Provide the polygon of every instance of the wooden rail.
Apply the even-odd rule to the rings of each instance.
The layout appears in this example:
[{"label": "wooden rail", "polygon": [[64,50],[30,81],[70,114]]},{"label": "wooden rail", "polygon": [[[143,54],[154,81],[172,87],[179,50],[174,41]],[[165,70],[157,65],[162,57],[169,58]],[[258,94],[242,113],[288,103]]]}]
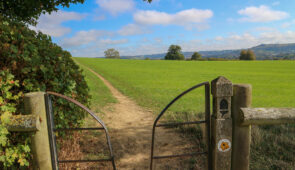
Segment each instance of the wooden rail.
[{"label": "wooden rail", "polygon": [[295,123],[295,108],[241,108],[240,111],[240,125],[244,126],[247,125],[269,125],[280,124],[291,123]]},{"label": "wooden rail", "polygon": [[10,121],[7,125],[6,123],[5,125],[8,130],[8,131],[15,132],[35,132],[39,130],[40,130],[40,117],[36,115],[14,115],[10,117]]}]

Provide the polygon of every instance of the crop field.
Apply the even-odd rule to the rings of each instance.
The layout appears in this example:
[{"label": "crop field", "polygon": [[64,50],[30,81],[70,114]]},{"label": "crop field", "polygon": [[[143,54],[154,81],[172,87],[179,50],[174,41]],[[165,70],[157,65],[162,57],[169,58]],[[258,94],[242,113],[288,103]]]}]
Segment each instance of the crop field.
[{"label": "crop field", "polygon": [[[125,95],[130,97],[140,105],[153,111],[156,115],[175,97],[183,91],[195,85],[205,81],[210,81],[221,75],[226,77],[234,83],[246,83],[252,85],[252,107],[295,107],[295,61],[175,61],[153,60],[120,60],[89,58],[75,58],[80,64],[89,67],[107,79],[119,90]],[[295,124],[288,125],[272,126],[253,127],[252,132],[251,159],[251,169],[291,169],[295,167],[295,134]],[[168,120],[181,121],[185,119],[190,119],[195,115],[204,112],[204,88],[200,88],[185,96],[169,109],[167,116]],[[96,101],[102,103],[101,107],[109,102],[101,100]],[[92,76],[90,72],[85,71],[86,77]],[[94,78],[88,78],[88,81],[95,81]]]}]

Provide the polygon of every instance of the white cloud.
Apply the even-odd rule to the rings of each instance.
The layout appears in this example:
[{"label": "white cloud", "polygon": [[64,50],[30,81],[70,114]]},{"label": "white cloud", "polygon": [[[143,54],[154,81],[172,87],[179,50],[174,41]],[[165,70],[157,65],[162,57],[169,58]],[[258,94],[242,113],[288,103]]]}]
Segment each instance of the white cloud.
[{"label": "white cloud", "polygon": [[295,20],[291,20],[293,21],[283,23],[281,26],[283,28],[288,28],[293,25],[295,24]]},{"label": "white cloud", "polygon": [[283,33],[281,32],[270,32],[262,33],[260,34],[260,38],[259,40],[263,42],[270,43],[294,43],[295,41],[295,32],[293,31],[287,31]]},{"label": "white cloud", "polygon": [[167,50],[169,46],[161,43],[153,42],[153,44],[140,44],[136,46],[130,46],[122,48],[123,47],[118,48],[120,55],[131,55],[129,56],[138,55],[143,55],[152,54],[163,53],[167,52]]},{"label": "white cloud", "polygon": [[176,25],[185,26],[186,28],[190,28],[195,26],[199,26],[201,29],[201,24],[202,24],[206,23],[213,15],[213,11],[209,10],[189,9],[188,10],[184,10],[176,13],[174,14],[170,14],[163,12],[153,11],[149,10],[143,11],[137,11],[133,16],[134,19],[136,23],[144,25]]},{"label": "white cloud", "polygon": [[[226,36],[218,36],[214,38],[210,39],[195,39],[188,41],[176,40],[171,44],[175,43],[178,44],[182,47],[183,51],[192,51],[215,50],[223,50],[234,49],[249,48],[261,44],[284,43],[295,43],[295,31],[288,31],[284,32],[274,31],[269,31],[267,32],[262,32],[258,34],[242,33],[244,34],[230,34]],[[141,55],[163,53],[167,52],[169,45],[162,41],[160,37],[155,38],[147,40],[146,38],[143,38],[134,45],[130,45],[126,46],[125,43],[129,43],[127,39],[116,40],[106,39],[100,40],[91,45],[84,48],[76,48],[71,51],[73,56],[94,57],[100,57],[104,56],[103,52],[108,48],[114,48],[119,51],[121,56],[124,55]]]},{"label": "white cloud", "polygon": [[223,37],[222,36],[218,36],[214,38],[216,39],[215,40],[219,41],[223,40]]},{"label": "white cloud", "polygon": [[62,46],[67,47],[74,47],[83,45],[87,45],[88,44],[96,41],[100,38],[104,37],[111,36],[114,34],[111,32],[100,30],[90,30],[88,31],[80,31],[76,33],[73,37],[69,38],[65,38],[63,41]]},{"label": "white cloud", "polygon": [[55,37],[59,37],[71,32],[71,28],[65,27],[61,25],[64,22],[74,20],[80,20],[84,18],[86,16],[83,14],[78,13],[74,12],[58,11],[57,12],[53,12],[50,14],[41,15],[38,21],[38,23],[36,27],[30,26],[30,28],[36,31],[40,31],[46,34],[48,34]]},{"label": "white cloud", "polygon": [[96,2],[103,10],[107,11],[113,15],[117,15],[118,13],[122,13],[128,11],[130,11],[134,9],[135,3],[134,4],[133,0],[96,0]]},{"label": "white cloud", "polygon": [[286,22],[282,24],[281,27],[284,28],[289,28],[292,24],[290,22]]},{"label": "white cloud", "polygon": [[117,40],[107,39],[102,39],[97,42],[101,45],[112,45],[123,44],[128,43],[128,39],[121,39]]},{"label": "white cloud", "polygon": [[100,21],[105,20],[106,17],[103,15],[96,15],[98,16],[94,16],[93,19],[95,21]]},{"label": "white cloud", "polygon": [[100,39],[86,46],[80,46],[75,48],[69,49],[73,56],[88,57],[103,57],[104,55],[104,51],[108,49],[109,48],[114,48],[120,51],[120,55],[125,54],[121,52],[125,51],[123,50],[130,47],[120,47],[123,45],[127,43],[128,43],[128,39],[120,39],[116,40],[108,39]]},{"label": "white cloud", "polygon": [[[182,47],[182,51],[186,52],[187,51],[193,51],[216,50],[225,50],[236,49],[249,48],[261,44],[284,43],[295,43],[295,31],[289,31],[283,32],[273,31],[271,32],[263,32],[256,35],[248,33],[238,34],[230,34],[227,36],[218,36],[214,38],[210,39],[195,39],[188,41],[177,40],[174,42]],[[170,45],[162,42],[159,42],[155,41],[151,41],[143,43],[144,42],[140,42],[135,46],[130,46],[126,48],[119,48],[120,54],[125,55],[141,55],[150,54],[165,53]]]},{"label": "white cloud", "polygon": [[287,18],[289,15],[287,12],[273,10],[267,6],[263,5],[262,5],[258,7],[253,6],[249,7],[247,7],[238,11],[239,14],[244,16],[246,17],[241,18],[241,21],[254,22],[267,22],[279,20]]},{"label": "white cloud", "polygon": [[288,31],[284,32],[274,31],[271,31],[267,32],[262,32],[257,35],[249,34],[251,33],[235,34],[231,34],[227,36],[224,36],[222,40],[216,41],[217,36],[215,39],[199,40],[192,40],[188,42],[184,42],[180,44],[183,49],[183,51],[193,51],[214,50],[226,50],[235,49],[248,48],[262,44],[286,43],[294,43],[295,41],[295,31]]},{"label": "white cloud", "polygon": [[255,32],[268,32],[272,31],[272,32],[276,31],[276,29],[271,27],[267,27],[263,26],[265,27],[257,27],[252,30]]},{"label": "white cloud", "polygon": [[129,24],[125,26],[124,26],[119,30],[118,31],[119,34],[123,36],[136,35],[138,35],[147,33],[151,32],[145,27],[141,26],[137,24]]},{"label": "white cloud", "polygon": [[163,41],[163,39],[161,38],[156,37],[158,38],[154,38],[154,41],[158,43],[162,43]]}]

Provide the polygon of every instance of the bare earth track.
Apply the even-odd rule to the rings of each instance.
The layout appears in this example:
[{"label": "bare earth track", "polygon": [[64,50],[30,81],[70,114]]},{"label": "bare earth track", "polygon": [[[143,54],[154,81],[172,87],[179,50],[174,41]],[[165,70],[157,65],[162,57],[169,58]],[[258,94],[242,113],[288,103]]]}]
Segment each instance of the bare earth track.
[{"label": "bare earth track", "polygon": [[[118,100],[118,103],[112,105],[112,109],[104,109],[105,116],[103,121],[104,121],[109,130],[114,152],[117,169],[140,170],[149,169],[150,157],[152,126],[154,121],[155,115],[151,112],[137,105],[136,103],[113,87],[106,79],[94,71],[88,68],[93,73],[102,80],[109,89],[114,97]],[[156,146],[155,155],[166,155],[186,153],[190,153],[193,148],[196,149],[191,141],[186,140],[181,134],[172,129],[156,128]],[[154,162],[155,166],[154,169],[204,169],[201,165],[187,168],[183,167],[189,162],[181,159],[177,159],[166,159],[159,161],[158,160]],[[158,148],[160,148],[160,152]]]}]

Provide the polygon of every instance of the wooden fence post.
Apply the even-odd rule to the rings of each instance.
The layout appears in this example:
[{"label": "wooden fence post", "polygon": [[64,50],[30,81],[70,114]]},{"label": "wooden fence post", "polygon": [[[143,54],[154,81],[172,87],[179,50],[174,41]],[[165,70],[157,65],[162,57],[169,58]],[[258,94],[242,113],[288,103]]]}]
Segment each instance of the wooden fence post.
[{"label": "wooden fence post", "polygon": [[225,78],[221,76],[211,82],[211,92],[213,96],[213,113],[211,119],[212,126],[211,133],[211,139],[212,167],[213,170],[231,170],[231,156],[232,130],[231,107],[231,97],[233,93],[232,88],[232,82]]},{"label": "wooden fence post", "polygon": [[250,154],[251,132],[251,127],[250,125],[246,126],[241,126],[240,123],[241,118],[240,117],[240,108],[245,107],[250,107],[252,102],[252,89],[251,85],[247,84],[234,84],[233,87],[232,108],[233,130],[233,140],[232,161],[232,170],[249,170]]},{"label": "wooden fence post", "polygon": [[39,116],[40,120],[40,128],[32,137],[32,144],[31,149],[32,149],[34,165],[33,166],[35,170],[52,170],[52,166],[50,148],[48,132],[47,121],[46,111],[45,100],[45,93],[43,92],[32,92],[34,93],[29,93],[25,94],[24,100],[25,112],[34,115]]}]

